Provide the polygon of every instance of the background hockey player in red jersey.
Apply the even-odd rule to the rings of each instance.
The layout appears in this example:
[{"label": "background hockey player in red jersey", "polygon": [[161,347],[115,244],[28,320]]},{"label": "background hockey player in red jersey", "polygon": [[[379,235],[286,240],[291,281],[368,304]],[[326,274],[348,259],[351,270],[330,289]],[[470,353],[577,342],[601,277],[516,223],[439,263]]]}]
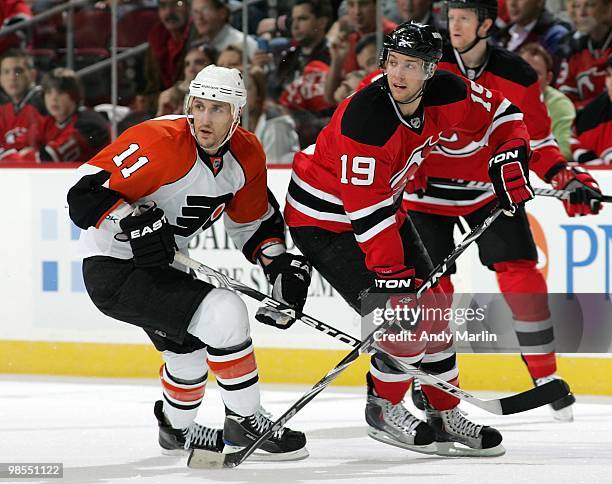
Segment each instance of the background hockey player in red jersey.
[{"label": "background hockey player in red jersey", "polygon": [[570,144],[574,158],[578,163],[592,165],[612,165],[612,53],[607,62],[605,82],[606,89],[582,109],[576,118]]},{"label": "background hockey player in red jersey", "polygon": [[[529,167],[555,188],[569,190],[572,196],[564,203],[569,216],[597,213],[601,204],[597,200],[600,191],[595,180],[585,171],[568,167],[550,131],[550,120],[540,94],[535,71],[518,56],[502,48],[487,45],[486,37],[496,17],[497,0],[453,0],[447,4],[451,46],[446,49],[439,67],[474,80],[485,93],[497,89],[523,111],[533,153]],[[453,246],[453,229],[460,215],[471,226],[475,226],[487,216],[494,201],[494,193],[485,189],[475,190],[452,179],[488,181],[487,162],[493,158],[498,145],[491,140],[484,146],[476,146],[473,138],[463,136],[458,130],[448,130],[409,186],[407,191],[419,194],[407,195],[407,207],[418,231],[435,264],[441,261]],[[539,385],[556,376],[553,329],[548,305],[546,280],[536,267],[537,252],[524,208],[519,207],[512,217],[499,217],[477,242],[482,263],[495,271],[500,288],[512,310],[515,328],[524,361],[535,384]],[[551,405],[555,418],[571,420],[574,397],[570,395]],[[447,292],[453,292],[450,276],[445,276],[441,283]],[[516,294],[533,294],[528,299]]]},{"label": "background hockey player in red jersey", "polygon": [[[408,283],[413,291],[433,267],[415,229],[401,205],[404,186],[446,131],[457,130],[477,142],[487,136],[501,162],[492,164],[490,173],[503,208],[511,212],[533,196],[526,174],[529,154],[528,135],[519,110],[499,94],[447,72],[435,71],[442,54],[442,38],[432,27],[410,22],[401,25],[385,38],[381,61],[386,74],[341,103],[328,126],[319,135],[316,144],[296,154],[285,209],[286,220],[296,245],[313,265],[356,311],[361,311],[361,292],[375,286],[377,291]],[[447,455],[499,455],[504,452],[498,430],[470,422],[457,408],[458,400],[432,387],[423,386],[429,402],[426,422],[421,421],[402,406],[401,402],[411,383],[411,378],[389,364],[383,354],[374,353],[367,378],[368,390],[366,413],[370,436],[387,443],[419,452]],[[454,384],[459,383],[453,342],[435,347],[421,343],[389,348],[389,352],[406,363],[418,366]],[[452,453],[450,449],[457,441],[466,446]]]},{"label": "background hockey player in red jersey", "polygon": [[[254,135],[238,126],[242,109],[246,103],[246,91],[239,71],[210,65],[202,70],[191,83],[185,105],[186,116],[171,116],[147,121],[130,129],[79,169],[80,180],[67,193],[71,219],[81,229],[84,252],[83,271],[85,286],[94,304],[106,315],[143,328],[164,359],[160,372],[164,400],[155,404],[160,444],[167,452],[193,448],[221,451],[224,443],[241,448],[249,444],[273,424],[260,407],[258,375],[245,304],[235,293],[209,285],[172,266],[176,247],[186,252],[189,241],[224,215],[225,228],[250,262],[261,264],[273,288],[273,296],[302,309],[310,280],[310,268],[302,256],[293,256],[285,251],[283,219],[267,190],[264,151]],[[207,428],[194,423],[208,377],[208,367],[214,372],[227,413],[223,431]],[[283,460],[307,456],[304,433],[280,428],[261,448]]]}]

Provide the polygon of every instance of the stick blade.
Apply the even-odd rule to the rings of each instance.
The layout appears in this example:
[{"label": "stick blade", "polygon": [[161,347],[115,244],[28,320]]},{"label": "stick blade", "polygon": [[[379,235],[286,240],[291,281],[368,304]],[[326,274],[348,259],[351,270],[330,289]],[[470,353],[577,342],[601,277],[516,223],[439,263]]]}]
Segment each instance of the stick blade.
[{"label": "stick blade", "polygon": [[241,463],[244,452],[240,451],[239,452],[225,453],[216,452],[199,449],[192,449],[187,460],[187,466],[194,469],[216,469],[231,468],[235,467]]},{"label": "stick blade", "polygon": [[501,399],[502,410],[504,415],[519,413],[540,407],[551,403],[569,394],[570,390],[566,382],[557,378],[545,384],[515,395],[507,397]]}]

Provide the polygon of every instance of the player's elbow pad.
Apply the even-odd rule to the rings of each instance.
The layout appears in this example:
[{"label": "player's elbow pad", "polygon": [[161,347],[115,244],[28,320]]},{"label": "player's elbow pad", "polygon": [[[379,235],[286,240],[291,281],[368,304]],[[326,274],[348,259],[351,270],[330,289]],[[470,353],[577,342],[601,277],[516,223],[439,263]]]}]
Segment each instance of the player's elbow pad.
[{"label": "player's elbow pad", "polygon": [[95,227],[98,223],[122,197],[119,193],[101,186],[109,177],[109,172],[101,171],[93,175],[85,175],[70,189],[67,195],[67,200],[69,208],[69,215],[74,224],[81,229],[86,230],[91,227]]}]

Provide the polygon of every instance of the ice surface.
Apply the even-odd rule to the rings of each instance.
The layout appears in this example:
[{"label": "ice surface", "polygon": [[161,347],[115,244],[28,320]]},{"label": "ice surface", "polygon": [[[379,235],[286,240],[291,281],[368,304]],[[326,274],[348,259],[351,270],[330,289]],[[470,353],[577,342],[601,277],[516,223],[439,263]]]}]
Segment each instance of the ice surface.
[{"label": "ice surface", "polygon": [[[185,464],[186,458],[160,455],[157,441],[157,427],[153,412],[153,402],[160,397],[159,385],[153,381],[140,381],[3,377],[0,381],[0,462],[64,462],[64,478],[43,481],[32,479],[6,482],[37,482],[86,484],[93,483],[274,483],[441,483],[550,483],[611,482],[612,456],[612,398],[579,397],[574,423],[553,423],[547,408],[511,416],[494,416],[467,404],[461,405],[476,422],[495,426],[502,432],[507,454],[496,458],[446,458],[422,455],[385,445],[367,437],[363,415],[365,400],[364,389],[333,387],[323,392],[291,421],[290,427],[307,432],[310,457],[303,461],[280,463],[246,462],[237,469],[209,471],[188,469]],[[305,391],[305,387],[263,386],[263,401],[266,408],[277,416]],[[198,419],[203,424],[221,425],[224,411],[214,383],[209,385]]]}]

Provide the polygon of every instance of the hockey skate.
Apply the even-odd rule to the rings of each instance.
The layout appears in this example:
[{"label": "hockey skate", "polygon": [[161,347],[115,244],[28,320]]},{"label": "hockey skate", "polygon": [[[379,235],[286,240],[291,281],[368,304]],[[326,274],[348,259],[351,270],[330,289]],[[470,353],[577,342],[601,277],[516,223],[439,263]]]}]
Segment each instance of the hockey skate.
[{"label": "hockey skate", "polygon": [[159,444],[162,449],[162,454],[169,455],[181,455],[186,453],[192,449],[199,449],[220,453],[224,450],[223,431],[220,429],[209,428],[193,422],[189,427],[182,429],[172,428],[163,412],[163,402],[160,400],[155,403],[154,409],[154,413],[158,421],[159,431]]},{"label": "hockey skate", "polygon": [[[576,401],[573,394],[569,392],[569,394],[560,399],[553,402],[549,405],[550,410],[554,420],[560,422],[573,422],[573,410],[572,406]],[[551,381],[557,379],[562,380],[559,376],[553,374],[545,377],[534,379],[534,385],[539,386],[543,385]]]},{"label": "hockey skate", "polygon": [[[252,416],[240,416],[226,408],[226,416],[223,435],[226,446],[224,453],[235,452],[249,445],[273,425],[270,414],[260,407]],[[252,460],[283,461],[305,459],[309,454],[306,448],[306,438],[304,433],[286,428],[282,428],[273,433],[271,437],[261,445],[260,449],[254,452],[250,458]]]},{"label": "hockey skate", "polygon": [[432,454],[436,452],[435,433],[431,427],[425,422],[412,415],[401,403],[394,405],[389,401],[374,395],[368,392],[365,414],[366,421],[370,427],[367,434],[375,440],[406,449],[427,454]]},{"label": "hockey skate", "polygon": [[434,409],[426,401],[426,415],[428,424],[436,431],[436,437],[437,455],[450,456],[487,457],[502,456],[505,452],[505,448],[501,445],[502,437],[498,430],[491,427],[476,424],[470,421],[458,407],[448,410],[441,411]]}]

